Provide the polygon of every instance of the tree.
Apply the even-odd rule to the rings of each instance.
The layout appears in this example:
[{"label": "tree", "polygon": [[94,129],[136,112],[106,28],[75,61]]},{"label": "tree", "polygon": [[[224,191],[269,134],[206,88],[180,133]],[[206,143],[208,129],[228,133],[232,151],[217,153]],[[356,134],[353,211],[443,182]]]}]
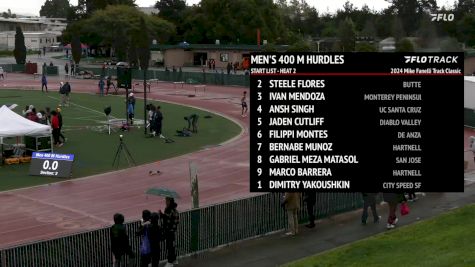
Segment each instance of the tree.
[{"label": "tree", "polygon": [[109,5],[120,5],[135,6],[135,0],[78,0],[78,4],[76,8],[77,17],[82,18],[86,18],[92,15],[95,11],[104,9]]},{"label": "tree", "polygon": [[404,31],[410,36],[416,33],[418,25],[420,25],[421,15],[424,13],[436,11],[437,5],[436,0],[385,0],[390,3],[391,3],[390,10],[401,19]]},{"label": "tree", "polygon": [[414,46],[410,40],[406,38],[404,38],[396,43],[396,52],[414,52],[415,50]]},{"label": "tree", "polygon": [[405,32],[401,21],[398,17],[394,17],[392,21],[391,30],[391,35],[395,38],[396,42],[400,40],[405,37],[406,37],[406,33]]},{"label": "tree", "polygon": [[466,45],[471,47],[475,47],[475,13],[466,13],[457,23],[457,33],[458,39],[466,44]]},{"label": "tree", "polygon": [[42,6],[40,10],[40,16],[44,16],[48,18],[67,18],[71,8],[69,1],[70,0],[46,0],[46,1]]},{"label": "tree", "polygon": [[312,44],[309,42],[311,41],[301,39],[301,40],[298,41],[290,46],[287,51],[290,52],[311,52],[315,50],[313,49],[312,48]]},{"label": "tree", "polygon": [[4,18],[16,18],[16,14],[12,14],[11,10],[10,9],[6,10],[9,12],[2,12],[1,16]]},{"label": "tree", "polygon": [[133,7],[121,5],[109,5],[106,9],[97,11],[90,17],[74,23],[67,28],[71,31],[79,32],[83,38],[84,41],[93,46],[99,45],[113,48],[119,60],[127,60],[131,55],[134,59],[136,58],[130,48],[133,44],[132,38],[134,34],[144,34],[144,28],[141,27],[141,18],[144,19],[146,26],[145,30],[150,38],[155,39],[161,43],[165,43],[175,32],[174,25],[156,16],[147,15]]},{"label": "tree", "polygon": [[441,52],[462,52],[463,50],[462,48],[455,38],[445,38],[440,42],[440,46]]},{"label": "tree", "polygon": [[421,47],[433,47],[438,45],[437,32],[435,25],[431,21],[429,17],[426,17],[420,20],[420,26],[417,32],[416,31],[416,36],[420,38],[420,43]]},{"label": "tree", "polygon": [[349,18],[348,18],[341,22],[340,23],[338,30],[338,38],[340,39],[341,51],[346,52],[350,52],[355,50],[356,33],[355,28],[353,21]]},{"label": "tree", "polygon": [[75,64],[79,64],[79,63],[81,59],[82,51],[80,37],[78,36],[73,36],[71,43],[71,51],[73,59],[75,63]]},{"label": "tree", "polygon": [[159,15],[160,17],[173,23],[176,25],[180,23],[182,21],[183,17],[183,13],[187,7],[186,2],[183,0],[160,0],[156,2],[155,6],[159,11]]},{"label": "tree", "polygon": [[21,27],[17,26],[16,28],[15,41],[14,56],[17,64],[25,64],[26,60],[26,49],[24,37]]},{"label": "tree", "polygon": [[357,52],[377,52],[377,49],[374,44],[372,44],[368,42],[359,42],[361,43],[357,43],[355,48]]}]

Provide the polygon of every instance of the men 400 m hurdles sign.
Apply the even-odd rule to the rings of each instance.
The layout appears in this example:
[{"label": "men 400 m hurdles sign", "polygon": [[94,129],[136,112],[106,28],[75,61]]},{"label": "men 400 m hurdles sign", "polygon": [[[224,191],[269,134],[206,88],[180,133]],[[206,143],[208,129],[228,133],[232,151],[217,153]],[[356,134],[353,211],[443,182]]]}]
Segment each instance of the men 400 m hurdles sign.
[{"label": "men 400 m hurdles sign", "polygon": [[72,171],[72,166],[74,159],[74,155],[72,154],[42,153],[44,152],[33,152],[32,159],[30,166],[30,175],[48,176],[55,177],[62,177],[64,178],[71,177]]}]

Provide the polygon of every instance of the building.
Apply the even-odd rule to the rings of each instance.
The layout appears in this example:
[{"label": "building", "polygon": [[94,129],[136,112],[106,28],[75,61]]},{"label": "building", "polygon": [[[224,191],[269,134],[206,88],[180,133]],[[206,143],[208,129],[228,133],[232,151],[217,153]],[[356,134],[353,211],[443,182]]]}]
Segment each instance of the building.
[{"label": "building", "polygon": [[[51,47],[57,40],[58,35],[54,33],[50,32],[23,32],[25,40],[25,45],[28,50],[40,50],[44,47]],[[14,50],[15,46],[15,37],[16,31],[9,31],[7,32],[0,32],[0,50]]]},{"label": "building", "polygon": [[[164,67],[172,68],[173,66],[178,67],[206,66],[208,62],[214,60],[216,69],[225,69],[228,63],[238,63],[242,65],[243,61],[248,60],[251,52],[255,52],[262,51],[265,46],[249,45],[231,45],[209,44],[189,44],[185,42],[176,45],[153,45],[151,49],[152,51],[152,61],[163,63]],[[288,46],[275,46],[275,49],[279,51],[285,51]]]},{"label": "building", "polygon": [[16,27],[20,26],[24,34],[26,47],[30,50],[38,50],[44,47],[51,47],[54,43],[58,42],[58,37],[62,36],[62,31],[66,29],[67,25],[66,19],[62,18],[31,17],[24,18],[0,18],[0,50],[14,50],[14,39]]}]

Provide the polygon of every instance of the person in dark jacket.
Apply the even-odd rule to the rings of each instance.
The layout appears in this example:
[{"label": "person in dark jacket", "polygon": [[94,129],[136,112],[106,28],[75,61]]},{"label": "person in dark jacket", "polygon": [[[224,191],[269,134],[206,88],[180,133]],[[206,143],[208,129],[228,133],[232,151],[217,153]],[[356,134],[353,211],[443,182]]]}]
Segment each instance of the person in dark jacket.
[{"label": "person in dark jacket", "polygon": [[314,228],[315,226],[315,216],[314,209],[316,201],[316,192],[314,191],[309,191],[304,193],[304,202],[306,202],[307,212],[308,214],[309,224],[306,225],[307,228]]},{"label": "person in dark jacket", "polygon": [[163,226],[164,230],[164,234],[166,242],[167,254],[167,263],[164,267],[171,267],[177,264],[176,257],[176,240],[175,236],[179,222],[179,214],[177,210],[177,205],[173,198],[167,197],[166,200],[166,208],[163,214],[160,210],[159,212],[162,219]]},{"label": "person in dark jacket", "polygon": [[66,138],[65,137],[62,133],[63,119],[61,112],[62,110],[58,107],[56,110],[58,118],[59,126],[59,136],[62,140],[61,144],[66,142]]},{"label": "person in dark jacket", "polygon": [[363,225],[365,225],[368,217],[368,207],[370,207],[372,211],[373,218],[373,222],[377,224],[380,220],[380,217],[377,212],[376,207],[376,199],[377,193],[362,193],[363,199],[363,211],[361,220]]},{"label": "person in dark jacket", "polygon": [[192,114],[189,116],[183,118],[188,122],[188,125],[187,130],[193,132],[193,133],[197,133],[198,132],[198,128],[197,123],[198,123],[199,115],[195,114]]},{"label": "person in dark jacket", "polygon": [[387,229],[391,229],[395,228],[398,221],[396,214],[397,207],[398,203],[405,201],[405,197],[404,194],[396,193],[383,193],[383,195],[384,201],[388,203],[388,207],[389,211],[387,223]]},{"label": "person in dark jacket", "polygon": [[130,257],[134,257],[134,254],[129,244],[129,240],[124,224],[124,216],[118,213],[114,215],[114,225],[111,227],[110,231],[111,245],[111,249],[115,259],[114,267],[120,267],[124,261],[123,257],[128,254]]},{"label": "person in dark jacket", "polygon": [[136,101],[135,97],[133,93],[130,93],[128,97],[128,108],[127,110],[130,121],[130,124],[133,125],[133,122],[135,110],[135,105]]},{"label": "person in dark jacket", "polygon": [[155,212],[151,214],[151,216],[149,230],[149,238],[151,250],[151,259],[152,267],[157,267],[159,266],[160,258],[160,244],[161,238],[162,240],[161,233],[162,231],[159,223],[160,217],[159,213]]},{"label": "person in dark jacket", "polygon": [[155,116],[156,134],[161,138],[165,138],[162,134],[162,128],[163,114],[161,112],[161,107],[159,106],[156,107]]},{"label": "person in dark jacket", "polygon": [[44,73],[42,76],[41,82],[42,86],[41,89],[43,93],[44,91],[44,87],[47,93],[48,92],[47,81],[46,75]]}]

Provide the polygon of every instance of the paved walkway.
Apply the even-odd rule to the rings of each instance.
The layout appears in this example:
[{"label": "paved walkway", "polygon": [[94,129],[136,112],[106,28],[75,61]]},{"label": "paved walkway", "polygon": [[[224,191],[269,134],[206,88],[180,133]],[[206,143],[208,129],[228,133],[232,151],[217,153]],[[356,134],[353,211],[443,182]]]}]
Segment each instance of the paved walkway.
[{"label": "paved walkway", "polygon": [[[164,200],[158,197],[148,198],[144,193],[149,187],[157,186],[169,188],[178,192],[181,197],[178,210],[185,210],[191,207],[190,187],[188,165],[191,160],[198,165],[200,205],[208,205],[245,197],[252,195],[249,191],[249,138],[248,134],[249,120],[240,116],[240,97],[244,88],[230,87],[208,86],[205,94],[200,93],[195,97],[187,97],[195,92],[192,86],[176,87],[170,83],[152,83],[151,93],[147,97],[154,99],[173,102],[205,109],[221,114],[233,120],[241,126],[243,131],[238,137],[222,145],[203,149],[193,153],[161,161],[159,168],[163,174],[159,176],[149,176],[148,171],[157,169],[156,163],[148,164],[132,168],[54,184],[3,192],[0,193],[0,248],[20,243],[53,237],[110,225],[114,212],[120,212],[129,220],[139,219],[143,209],[157,210],[164,207]],[[31,75],[9,73],[6,81],[0,81],[0,88],[25,88],[40,90],[40,81]],[[93,93],[97,92],[97,80],[71,79],[73,99],[76,92]],[[48,79],[50,85],[59,84],[60,77],[52,77]],[[56,95],[58,89],[54,88],[50,93]],[[135,95],[140,98],[140,91]],[[110,96],[105,96],[104,101]]]},{"label": "paved walkway", "polygon": [[[369,223],[365,226],[360,225],[360,218],[361,210],[338,215],[318,222],[316,228],[311,230],[301,226],[301,233],[295,237],[287,237],[280,233],[257,239],[242,242],[211,252],[207,252],[194,257],[182,259],[179,266],[184,267],[239,267],[243,266],[250,267],[274,267],[331,249],[386,231],[384,222],[387,217],[387,209],[385,205],[378,207],[379,213],[383,218],[381,223],[376,225]],[[403,226],[433,217],[445,212],[468,204],[475,203],[475,183],[466,183],[465,193],[430,193],[423,197],[419,196],[420,200],[414,203],[410,203],[411,213],[401,218],[398,225]]]}]

